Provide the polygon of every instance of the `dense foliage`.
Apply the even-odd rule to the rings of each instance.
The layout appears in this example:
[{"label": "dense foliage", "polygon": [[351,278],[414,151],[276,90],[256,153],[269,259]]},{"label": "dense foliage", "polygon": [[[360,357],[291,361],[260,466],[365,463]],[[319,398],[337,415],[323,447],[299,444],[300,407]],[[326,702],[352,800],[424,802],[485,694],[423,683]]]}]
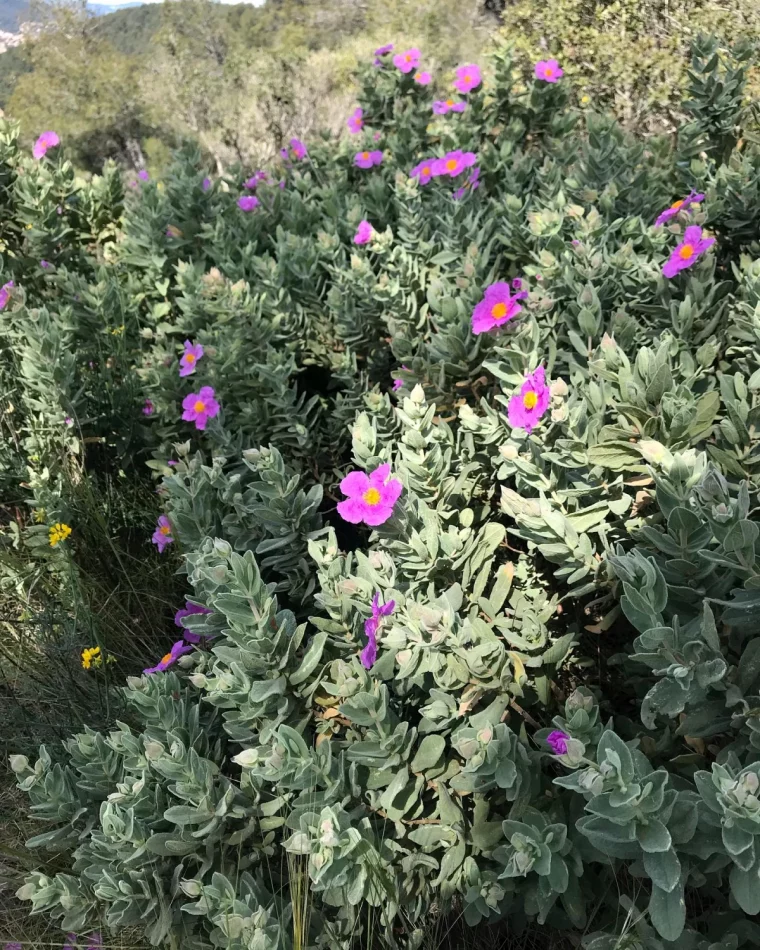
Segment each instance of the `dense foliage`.
[{"label": "dense foliage", "polygon": [[[434,115],[430,89],[402,55],[362,69],[357,133],[292,144],[268,175],[241,168],[215,179],[193,153],[182,155],[164,182],[136,181],[125,196],[113,168],[85,187],[55,149],[39,162],[20,156],[11,126],[2,134],[3,257],[2,372],[12,392],[14,441],[2,445],[5,492],[24,495],[3,539],[26,559],[26,572],[4,575],[31,602],[41,572],[64,599],[88,555],[69,471],[119,470],[125,493],[149,463],[163,508],[152,541],[186,575],[188,606],[143,675],[126,681],[124,710],[109,732],[86,730],[66,741],[64,753],[11,761],[42,828],[28,846],[53,851],[58,867],[32,873],[19,894],[69,930],[140,925],[154,944],[259,949],[350,946],[372,934],[386,946],[421,947],[430,911],[461,907],[468,923],[533,920],[586,932],[588,947],[732,948],[757,942],[760,905],[760,655],[756,615],[760,600],[760,223],[757,215],[760,148],[741,137],[750,49],[701,39],[694,45],[685,123],[675,138],[636,139],[603,114],[569,108],[570,89],[551,60],[522,75],[506,51],[496,53],[484,84],[471,66],[458,71],[465,111]],[[106,676],[108,634],[86,658],[88,676]]]}]

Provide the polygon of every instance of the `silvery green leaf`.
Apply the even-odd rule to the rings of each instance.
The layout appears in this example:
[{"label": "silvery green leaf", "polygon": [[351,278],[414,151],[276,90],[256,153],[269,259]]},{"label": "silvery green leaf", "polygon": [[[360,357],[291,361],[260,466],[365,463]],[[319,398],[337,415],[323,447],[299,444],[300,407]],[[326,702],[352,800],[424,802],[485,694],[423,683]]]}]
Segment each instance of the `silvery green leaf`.
[{"label": "silvery green leaf", "polygon": [[669,893],[675,889],[680,881],[681,871],[681,864],[674,850],[671,848],[666,851],[652,852],[645,851],[643,857],[644,868],[655,886]]},{"label": "silvery green leaf", "polygon": [[679,881],[676,887],[668,892],[653,884],[653,886],[648,908],[651,921],[660,936],[664,939],[670,941],[677,940],[683,931],[685,923],[686,909],[683,891],[683,884]]}]

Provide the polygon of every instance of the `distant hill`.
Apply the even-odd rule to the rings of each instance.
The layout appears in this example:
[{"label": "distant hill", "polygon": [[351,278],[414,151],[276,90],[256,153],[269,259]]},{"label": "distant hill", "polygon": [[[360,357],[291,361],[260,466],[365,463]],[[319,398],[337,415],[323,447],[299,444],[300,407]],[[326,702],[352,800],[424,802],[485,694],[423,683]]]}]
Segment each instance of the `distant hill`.
[{"label": "distant hill", "polygon": [[20,23],[28,18],[29,10],[29,0],[0,0],[0,30],[10,32],[18,32]]}]

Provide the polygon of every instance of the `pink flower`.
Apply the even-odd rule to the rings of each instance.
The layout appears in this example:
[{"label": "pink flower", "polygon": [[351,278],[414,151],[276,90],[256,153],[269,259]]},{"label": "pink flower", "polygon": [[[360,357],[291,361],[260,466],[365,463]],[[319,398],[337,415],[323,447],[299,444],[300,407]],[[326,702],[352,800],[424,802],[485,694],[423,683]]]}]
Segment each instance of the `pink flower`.
[{"label": "pink flower", "polygon": [[550,405],[550,391],[545,382],[545,374],[543,366],[539,366],[536,370],[528,374],[518,394],[511,397],[508,404],[508,422],[514,428],[523,428],[529,434]]},{"label": "pink flower", "polygon": [[2,311],[8,303],[11,296],[11,293],[15,285],[14,281],[10,280],[4,284],[0,290],[0,311]]},{"label": "pink flower", "polygon": [[354,164],[358,167],[364,169],[368,169],[375,165],[379,165],[383,159],[383,152],[380,150],[375,150],[373,151],[369,151],[357,152],[354,158]]},{"label": "pink flower", "polygon": [[662,273],[665,277],[672,278],[680,271],[691,266],[701,255],[715,243],[715,238],[710,237],[704,238],[702,230],[699,226],[693,225],[686,228],[683,241],[672,251],[670,257],[663,267]]},{"label": "pink flower", "polygon": [[372,137],[373,141],[377,142],[381,140],[382,134],[380,131],[376,131],[373,135]]},{"label": "pink flower", "polygon": [[570,738],[567,734],[559,730],[554,730],[546,737],[546,741],[552,750],[553,753],[557,755],[566,755],[568,742]]},{"label": "pink flower", "polygon": [[143,181],[148,181],[149,179],[149,174],[146,169],[141,169],[138,173],[138,178]]},{"label": "pink flower", "polygon": [[421,85],[428,85],[432,81],[432,77],[430,73],[426,71],[419,71],[415,73],[413,78],[415,82]]},{"label": "pink flower", "polygon": [[259,199],[253,195],[245,195],[237,198],[237,204],[240,209],[245,212],[253,211],[255,208],[259,206]]},{"label": "pink flower", "polygon": [[410,178],[417,177],[419,185],[424,185],[428,183],[434,175],[434,166],[437,159],[425,159],[416,166],[410,171]]},{"label": "pink flower", "polygon": [[377,660],[377,642],[376,635],[383,618],[390,615],[395,607],[395,601],[392,600],[383,605],[379,605],[379,594],[375,593],[372,603],[372,615],[364,623],[365,634],[369,641],[360,654],[361,662],[366,669],[370,669]]},{"label": "pink flower", "polygon": [[44,131],[38,138],[34,145],[32,153],[34,158],[38,160],[44,157],[49,149],[56,147],[60,144],[60,139],[56,132],[52,131]]},{"label": "pink flower", "polygon": [[465,111],[467,103],[449,98],[450,99],[434,101],[432,107],[433,112],[438,115],[444,115],[450,112],[456,112],[460,113]]},{"label": "pink flower", "polygon": [[176,662],[183,655],[192,652],[193,647],[186,643],[182,640],[178,640],[172,647],[169,653],[165,654],[157,664],[153,667],[144,669],[143,672],[146,675],[151,675],[165,670]]},{"label": "pink flower", "polygon": [[46,270],[50,268],[52,266],[50,262],[44,259],[43,259],[41,260],[40,261],[40,267]]},{"label": "pink flower", "polygon": [[201,186],[204,193],[209,191],[212,187],[212,183],[209,177],[204,177]]},{"label": "pink flower", "polygon": [[393,515],[393,508],[403,489],[402,483],[397,478],[390,478],[390,465],[386,463],[378,467],[368,476],[365,472],[357,471],[351,472],[341,481],[340,489],[348,498],[337,505],[338,512],[344,520],[356,524],[362,522],[371,526],[377,526],[387,521]]},{"label": "pink flower", "polygon": [[155,411],[154,405],[151,399],[146,398],[143,406],[142,413],[147,416],[153,415]]},{"label": "pink flower", "polygon": [[194,344],[189,340],[184,341],[184,351],[180,361],[179,377],[184,377],[194,373],[197,365],[197,361],[204,356],[204,347],[200,344]]},{"label": "pink flower", "polygon": [[660,226],[675,216],[680,212],[690,213],[700,203],[704,200],[705,195],[701,193],[697,193],[692,190],[686,198],[674,202],[671,206],[660,213],[655,222],[655,226]]},{"label": "pink flower", "polygon": [[290,151],[295,160],[302,160],[307,157],[308,153],[305,144],[299,139],[295,137],[290,139]]},{"label": "pink flower", "polygon": [[456,71],[456,78],[453,85],[460,93],[465,94],[480,85],[482,81],[481,72],[479,66],[475,64],[471,64],[459,67]]},{"label": "pink flower", "polygon": [[350,133],[353,134],[359,133],[363,127],[363,110],[360,108],[356,108],[353,114],[348,118],[347,125]]},{"label": "pink flower", "polygon": [[[395,392],[399,391],[403,385],[403,379],[398,378],[393,381],[392,390]],[[408,372],[409,368],[404,364],[402,364],[401,369]]]},{"label": "pink flower", "polygon": [[203,386],[198,394],[190,393],[183,400],[182,407],[184,411],[182,417],[184,421],[194,421],[198,430],[204,430],[208,419],[217,416],[221,408],[215,397],[214,389],[209,386]]},{"label": "pink flower", "polygon": [[249,190],[255,190],[259,183],[265,182],[267,179],[267,173],[260,169],[247,179],[244,183],[244,187]]},{"label": "pink flower", "polygon": [[472,330],[475,335],[490,331],[505,324],[515,317],[523,309],[518,301],[527,297],[527,291],[519,291],[511,295],[509,283],[501,281],[489,286],[486,290],[483,299],[475,307],[472,316]]},{"label": "pink flower", "polygon": [[200,635],[184,628],[182,621],[183,618],[196,615],[204,615],[211,614],[213,611],[206,607],[198,605],[186,600],[185,607],[176,612],[174,621],[177,626],[184,629],[184,637],[187,642],[192,643],[198,643],[201,639]]},{"label": "pink flower", "polygon": [[454,178],[466,169],[474,165],[477,159],[475,154],[471,152],[464,153],[460,150],[456,150],[446,154],[443,158],[438,159],[434,162],[433,169],[434,176],[438,176],[447,175]]},{"label": "pink flower", "polygon": [[163,553],[164,549],[170,544],[174,542],[171,525],[170,521],[166,515],[161,515],[158,519],[157,526],[152,536],[152,543],[157,545],[159,553]]},{"label": "pink flower", "polygon": [[550,83],[556,83],[565,74],[555,58],[545,61],[539,61],[535,64],[534,71],[535,78]]},{"label": "pink flower", "polygon": [[359,224],[353,240],[354,243],[358,245],[363,245],[369,243],[373,235],[373,228],[367,220],[362,220]]},{"label": "pink flower", "polygon": [[394,48],[394,43],[389,43],[378,48],[374,52],[374,56],[379,57],[385,55],[391,52]]},{"label": "pink flower", "polygon": [[419,49],[413,48],[398,54],[393,57],[393,64],[403,73],[407,74],[416,69],[419,64],[421,54]]}]

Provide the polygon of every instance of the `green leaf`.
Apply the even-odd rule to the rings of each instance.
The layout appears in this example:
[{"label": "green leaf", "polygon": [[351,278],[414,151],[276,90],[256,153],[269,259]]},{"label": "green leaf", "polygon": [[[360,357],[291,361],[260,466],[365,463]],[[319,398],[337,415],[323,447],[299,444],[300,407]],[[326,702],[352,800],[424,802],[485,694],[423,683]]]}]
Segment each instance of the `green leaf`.
[{"label": "green leaf", "polygon": [[760,913],[760,877],[756,863],[751,870],[747,871],[734,866],[731,871],[729,880],[732,895],[745,913],[753,916]]},{"label": "green leaf", "polygon": [[669,892],[653,884],[648,910],[649,908],[650,920],[660,936],[667,941],[676,941],[684,930],[686,911],[683,884],[679,881],[678,885]]},{"label": "green leaf", "polygon": [[636,825],[636,835],[640,845],[645,852],[664,852],[671,848],[672,843],[670,835],[664,824],[655,818],[649,818],[646,824],[642,821],[638,821]]},{"label": "green leaf", "polygon": [[588,448],[587,453],[587,459],[590,466],[600,466],[613,471],[646,471],[645,467],[641,465],[641,458],[640,453],[634,444],[621,441],[602,442]]},{"label": "green leaf", "polygon": [[681,873],[681,864],[675,852],[672,848],[666,851],[654,852],[645,852],[643,858],[644,868],[655,886],[669,893],[679,884]]}]

